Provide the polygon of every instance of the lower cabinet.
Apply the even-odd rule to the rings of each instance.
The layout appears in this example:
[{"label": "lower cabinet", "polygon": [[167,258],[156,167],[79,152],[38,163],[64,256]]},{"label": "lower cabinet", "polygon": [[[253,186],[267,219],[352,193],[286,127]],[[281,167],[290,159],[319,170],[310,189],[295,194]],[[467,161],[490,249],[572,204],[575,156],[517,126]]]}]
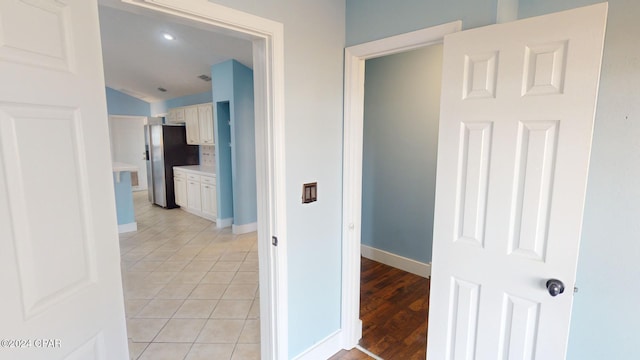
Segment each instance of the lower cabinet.
[{"label": "lower cabinet", "polygon": [[217,214],[217,204],[216,179],[214,176],[200,175],[206,173],[201,173],[174,169],[174,183],[176,204],[180,205],[183,210],[208,219],[216,222]]}]

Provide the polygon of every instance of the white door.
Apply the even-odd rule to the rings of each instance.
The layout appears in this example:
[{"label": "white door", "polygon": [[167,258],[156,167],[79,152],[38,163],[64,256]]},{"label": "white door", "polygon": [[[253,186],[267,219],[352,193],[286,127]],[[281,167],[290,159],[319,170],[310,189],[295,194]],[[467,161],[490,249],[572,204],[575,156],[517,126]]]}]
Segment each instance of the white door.
[{"label": "white door", "polygon": [[0,0],[0,133],[0,277],[2,289],[0,296],[0,359],[128,359],[115,206],[108,132],[106,106],[96,0]]},{"label": "white door", "polygon": [[[438,156],[433,259],[427,359],[534,359],[545,360],[564,359],[568,335],[595,109],[607,11],[606,3],[564,12],[461,32],[445,37],[442,98]],[[550,278],[564,282],[565,292],[553,297],[545,285]]]},{"label": "white door", "polygon": [[147,173],[145,151],[144,126],[147,121],[145,117],[110,116],[109,121],[112,158],[115,161],[125,163],[137,166],[138,185],[133,186],[134,191],[147,190]]}]

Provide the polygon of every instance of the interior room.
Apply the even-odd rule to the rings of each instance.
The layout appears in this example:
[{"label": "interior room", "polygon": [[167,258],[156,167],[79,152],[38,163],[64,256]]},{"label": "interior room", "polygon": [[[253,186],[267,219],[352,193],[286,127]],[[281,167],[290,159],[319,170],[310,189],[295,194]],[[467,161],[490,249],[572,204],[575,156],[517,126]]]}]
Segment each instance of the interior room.
[{"label": "interior room", "polygon": [[[633,0],[400,0],[252,1],[248,0],[0,0],[0,272],[3,283],[0,357],[38,359],[104,359],[149,358],[246,357],[285,360],[381,358],[358,348],[367,326],[360,309],[361,285],[369,272],[362,245],[430,265],[428,358],[534,358],[580,360],[640,358],[636,337],[640,316],[639,221],[640,134],[638,18],[640,2]],[[376,151],[363,152],[365,65],[368,60],[426,45],[437,38],[444,43],[431,255],[364,239],[363,215],[376,215],[363,192],[362,161]],[[204,100],[178,91],[179,78],[163,85],[153,80],[150,93],[109,82],[110,68],[102,54],[100,4],[114,9],[131,8],[137,14],[153,14],[157,24],[168,19],[240,38],[250,46],[253,63],[236,56],[208,63],[195,74],[180,74],[203,86]],[[150,206],[138,160],[147,152],[114,162],[119,141],[109,135],[125,130],[117,117],[109,129],[109,114],[145,125],[138,117],[193,118],[201,104],[212,104],[214,144],[196,144],[198,166],[213,159],[216,177],[185,171],[174,178],[200,182],[200,197],[183,193],[177,199],[200,212]],[[234,140],[234,103],[228,97],[216,98],[216,64],[231,83],[243,65],[253,71],[254,148],[238,157],[255,154],[255,213],[233,202],[254,194],[239,189],[250,174],[226,183],[224,200],[221,161],[234,170],[235,153],[221,152],[221,138]],[[126,78],[137,78],[165,58],[165,80],[175,59],[142,55],[145,66]],[[306,202],[308,184],[315,184],[314,201]],[[439,34],[428,40],[420,36],[433,31]],[[135,44],[144,51],[148,41]]]}]

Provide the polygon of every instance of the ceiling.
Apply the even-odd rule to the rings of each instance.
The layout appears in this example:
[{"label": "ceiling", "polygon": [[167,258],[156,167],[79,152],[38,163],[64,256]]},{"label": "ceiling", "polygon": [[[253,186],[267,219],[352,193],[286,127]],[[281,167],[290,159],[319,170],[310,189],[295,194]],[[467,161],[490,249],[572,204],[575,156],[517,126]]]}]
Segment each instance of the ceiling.
[{"label": "ceiling", "polygon": [[[157,14],[112,0],[100,0],[99,14],[103,53],[105,80],[107,86],[150,103],[203,92],[211,90],[211,83],[198,79],[199,75],[211,75],[210,66],[233,58],[247,66],[252,68],[252,45],[250,41],[241,39],[176,22],[180,21],[164,15]],[[163,33],[169,33],[174,36],[175,40],[170,41],[163,38]],[[166,89],[166,93],[159,91],[159,87]]]}]

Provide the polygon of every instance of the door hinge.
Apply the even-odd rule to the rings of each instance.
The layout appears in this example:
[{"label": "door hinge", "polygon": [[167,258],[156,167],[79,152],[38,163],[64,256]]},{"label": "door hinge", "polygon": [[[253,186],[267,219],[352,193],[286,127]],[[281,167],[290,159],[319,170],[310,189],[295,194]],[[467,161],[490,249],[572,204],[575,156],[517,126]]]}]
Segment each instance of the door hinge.
[{"label": "door hinge", "polygon": [[278,238],[276,236],[272,236],[272,245],[274,246],[278,246]]}]

